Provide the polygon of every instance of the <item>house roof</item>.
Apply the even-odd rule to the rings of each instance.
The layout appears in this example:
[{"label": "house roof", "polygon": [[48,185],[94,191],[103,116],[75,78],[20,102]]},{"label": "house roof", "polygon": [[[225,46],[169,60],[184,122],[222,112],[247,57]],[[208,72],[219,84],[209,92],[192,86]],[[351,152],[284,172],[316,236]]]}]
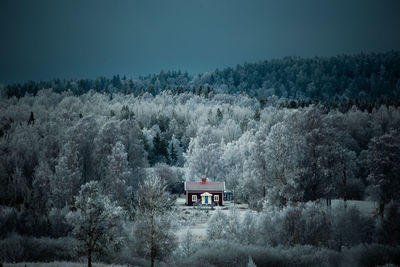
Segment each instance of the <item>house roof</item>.
[{"label": "house roof", "polygon": [[225,188],[225,182],[185,182],[185,190],[188,191],[200,191],[204,192],[209,191],[223,191]]}]

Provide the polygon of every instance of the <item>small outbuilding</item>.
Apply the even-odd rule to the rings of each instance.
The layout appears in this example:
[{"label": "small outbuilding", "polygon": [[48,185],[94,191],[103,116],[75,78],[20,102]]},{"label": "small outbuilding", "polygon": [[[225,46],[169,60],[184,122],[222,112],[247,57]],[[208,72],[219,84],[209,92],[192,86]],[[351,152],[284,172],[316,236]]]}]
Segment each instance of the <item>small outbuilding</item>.
[{"label": "small outbuilding", "polygon": [[222,206],[223,204],[225,186],[225,182],[208,182],[206,178],[203,178],[201,182],[185,182],[184,187],[186,199],[185,205],[191,206],[200,204],[205,205],[215,205]]},{"label": "small outbuilding", "polygon": [[224,193],[224,201],[232,201],[233,199],[233,195],[231,191],[229,190],[225,190]]}]

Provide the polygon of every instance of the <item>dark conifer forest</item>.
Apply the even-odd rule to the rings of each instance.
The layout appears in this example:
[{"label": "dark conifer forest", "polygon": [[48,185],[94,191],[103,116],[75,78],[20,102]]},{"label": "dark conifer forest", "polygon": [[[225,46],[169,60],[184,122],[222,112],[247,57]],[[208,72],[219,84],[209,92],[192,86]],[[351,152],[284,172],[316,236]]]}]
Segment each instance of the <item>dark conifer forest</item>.
[{"label": "dark conifer forest", "polygon": [[219,94],[245,94],[251,97],[255,97],[262,102],[273,96],[280,98],[305,101],[310,100],[336,105],[344,102],[357,103],[357,105],[365,105],[381,101],[387,104],[397,104],[400,93],[400,54],[397,50],[384,53],[358,54],[352,55],[341,55],[333,57],[318,57],[310,58],[288,57],[245,64],[195,75],[190,75],[186,72],[180,71],[162,71],[158,74],[135,78],[117,75],[110,77],[100,77],[96,79],[65,80],[57,79],[50,81],[30,82],[5,86],[5,92],[8,97],[15,96],[19,98],[27,94],[36,95],[41,88],[52,88],[54,92],[70,91],[75,95],[82,95],[91,90],[101,93],[111,94],[115,93],[141,95],[146,92],[154,96],[164,91],[170,91],[174,94],[189,92],[207,97],[210,93]]}]

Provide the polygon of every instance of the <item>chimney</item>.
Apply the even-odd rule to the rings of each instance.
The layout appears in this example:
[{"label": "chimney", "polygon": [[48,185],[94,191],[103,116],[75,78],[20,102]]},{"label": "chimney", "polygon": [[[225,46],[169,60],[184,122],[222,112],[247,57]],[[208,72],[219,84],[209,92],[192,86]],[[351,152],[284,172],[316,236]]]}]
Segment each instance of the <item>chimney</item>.
[{"label": "chimney", "polygon": [[206,183],[206,178],[202,178],[202,183]]}]

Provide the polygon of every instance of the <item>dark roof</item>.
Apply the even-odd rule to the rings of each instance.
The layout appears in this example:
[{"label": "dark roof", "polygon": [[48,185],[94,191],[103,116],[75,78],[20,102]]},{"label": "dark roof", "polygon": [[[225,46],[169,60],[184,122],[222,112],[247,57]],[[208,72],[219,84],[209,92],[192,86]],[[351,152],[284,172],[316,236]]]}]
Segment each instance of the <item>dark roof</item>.
[{"label": "dark roof", "polygon": [[185,190],[188,191],[205,191],[203,192],[210,191],[223,191],[225,188],[225,182],[185,182]]}]

